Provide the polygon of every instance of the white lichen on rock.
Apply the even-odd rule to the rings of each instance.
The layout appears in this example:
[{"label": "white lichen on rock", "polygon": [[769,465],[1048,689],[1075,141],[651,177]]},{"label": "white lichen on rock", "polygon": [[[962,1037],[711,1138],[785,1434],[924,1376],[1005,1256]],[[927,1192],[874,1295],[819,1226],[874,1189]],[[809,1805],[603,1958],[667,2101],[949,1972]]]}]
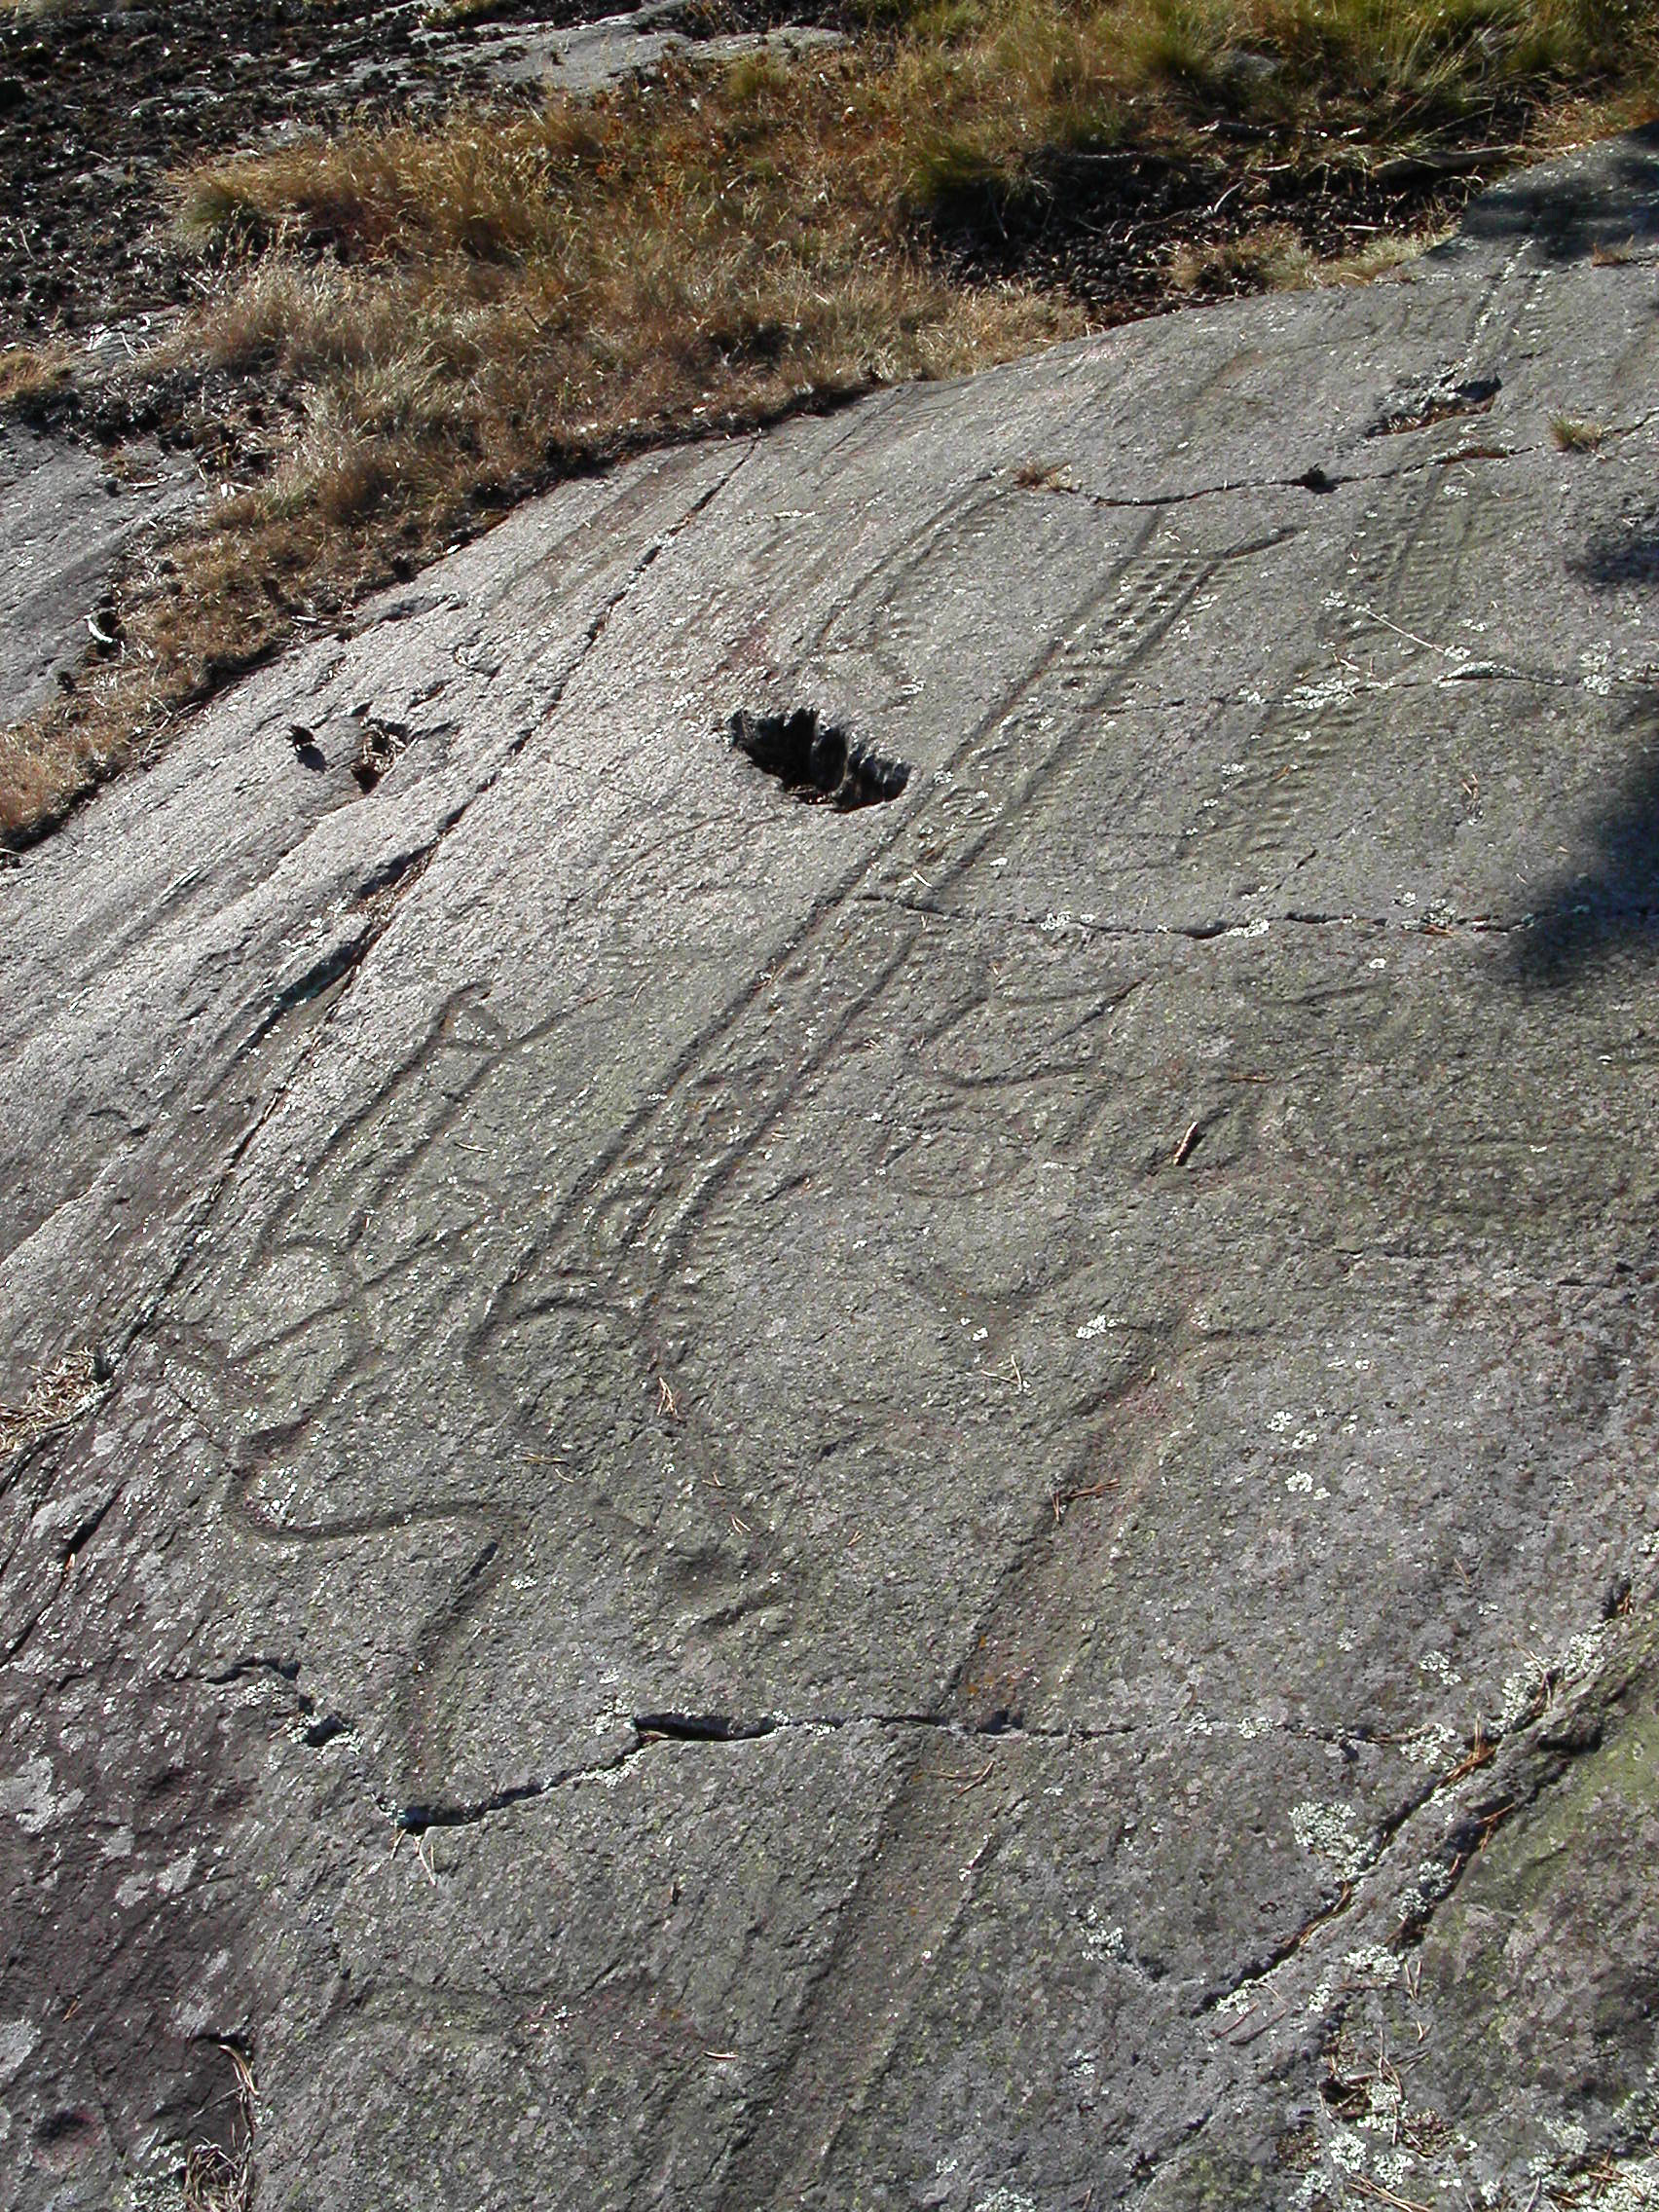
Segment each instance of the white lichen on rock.
[{"label": "white lichen on rock", "polygon": [[1291,1815],[1292,1829],[1298,1843],[1308,1851],[1329,1862],[1344,1880],[1353,1880],[1365,1869],[1370,1854],[1369,1837],[1356,1831],[1353,1813],[1347,1806],[1307,1800],[1295,1807]]},{"label": "white lichen on rock", "polygon": [[1412,1764],[1443,1772],[1449,1767],[1459,1745],[1459,1738],[1455,1730],[1442,1724],[1435,1724],[1423,1728],[1403,1740],[1399,1746],[1401,1752]]}]

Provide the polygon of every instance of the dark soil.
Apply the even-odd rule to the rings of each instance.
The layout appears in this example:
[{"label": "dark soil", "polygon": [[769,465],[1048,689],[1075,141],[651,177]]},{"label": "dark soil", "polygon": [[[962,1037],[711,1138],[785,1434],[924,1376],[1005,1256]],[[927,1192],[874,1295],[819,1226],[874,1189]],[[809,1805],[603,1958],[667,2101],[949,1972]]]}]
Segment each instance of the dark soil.
[{"label": "dark soil", "polygon": [[[168,173],[209,157],[368,116],[387,117],[489,91],[479,48],[520,21],[565,27],[618,11],[628,0],[487,0],[462,21],[438,22],[429,0],[214,0],[211,6],[99,7],[64,0],[38,16],[0,12],[0,172],[8,182],[0,216],[0,345],[79,337],[187,304],[199,274],[168,229]],[[1338,174],[1266,155],[1247,125],[1219,125],[1211,150],[1184,159],[1132,147],[1069,160],[1010,189],[969,192],[940,212],[933,231],[945,259],[968,279],[1022,277],[1062,287],[1103,319],[1119,319],[1170,305],[1169,261],[1177,246],[1204,254],[1276,223],[1322,257],[1358,251],[1377,237],[1451,216],[1502,162],[1407,176]],[[848,26],[853,0],[685,0],[675,20],[689,35],[809,21]],[[1250,289],[1251,274],[1218,259],[1200,284],[1210,292]]]},{"label": "dark soil", "polygon": [[1134,146],[1069,158],[1009,188],[991,184],[962,193],[939,211],[933,226],[936,242],[956,273],[971,282],[1019,278],[1064,289],[1105,323],[1158,312],[1172,305],[1171,261],[1182,248],[1200,265],[1194,289],[1210,298],[1261,288],[1247,257],[1231,260],[1226,250],[1272,228],[1324,261],[1358,254],[1382,237],[1412,234],[1455,219],[1470,197],[1510,164],[1500,149],[1365,173],[1287,160],[1245,142],[1259,135],[1239,126],[1214,151],[1184,158]]},{"label": "dark soil", "polygon": [[165,234],[165,179],[170,168],[289,129],[331,126],[352,108],[405,104],[439,92],[435,69],[421,54],[419,10],[407,4],[353,10],[308,5],[306,0],[213,0],[213,6],[98,10],[66,6],[32,18],[0,18],[0,169],[8,183],[0,229],[0,339],[36,341],[166,309],[186,297],[185,271]]},{"label": "dark soil", "polygon": [[[336,129],[349,118],[405,113],[489,90],[476,49],[516,20],[564,27],[623,11],[633,0],[497,0],[487,14],[446,26],[415,0],[206,0],[197,6],[88,6],[62,0],[47,12],[18,18],[0,5],[0,344],[80,335],[182,305],[191,297],[191,263],[168,236],[167,175],[191,164],[300,131]],[[832,20],[834,11],[789,0],[689,0],[682,26],[688,35],[791,20]]]}]

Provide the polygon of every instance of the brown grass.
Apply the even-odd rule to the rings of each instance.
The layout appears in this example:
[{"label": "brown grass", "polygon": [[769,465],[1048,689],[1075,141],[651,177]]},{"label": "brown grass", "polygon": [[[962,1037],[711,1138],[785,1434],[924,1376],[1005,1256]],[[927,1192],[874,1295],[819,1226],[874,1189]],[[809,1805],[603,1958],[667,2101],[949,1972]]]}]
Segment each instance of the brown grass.
[{"label": "brown grass", "polygon": [[69,375],[68,357],[61,350],[21,345],[0,348],[0,409],[18,410],[47,395],[60,387]]},{"label": "brown grass", "polygon": [[1312,282],[1318,264],[1293,229],[1271,223],[1235,240],[1200,248],[1179,245],[1170,262],[1171,282],[1182,292],[1205,293],[1262,289],[1300,289]]},{"label": "brown grass", "polygon": [[1552,440],[1560,451],[1569,453],[1594,453],[1604,442],[1606,435],[1605,425],[1580,417],[1559,414],[1551,419],[1550,427]]},{"label": "brown grass", "polygon": [[[555,477],[648,444],[759,422],[896,379],[959,374],[1083,328],[1074,301],[1022,283],[968,284],[937,254],[935,224],[979,209],[998,223],[1066,157],[1130,140],[1176,156],[1319,168],[1420,158],[1442,143],[1529,138],[1638,113],[1654,81],[1652,24],[1618,0],[887,0],[886,25],[841,53],[793,65],[753,57],[718,73],[682,66],[581,103],[557,96],[542,110],[461,110],[442,126],[356,131],[203,167],[177,181],[178,224],[201,247],[208,296],[141,374],[211,377],[231,422],[229,495],[122,589],[120,647],[40,720],[0,737],[0,831],[23,836],[230,673]],[[1168,268],[1167,293],[1308,281],[1319,270],[1304,242],[1272,226]],[[236,393],[256,394],[278,430],[240,436]],[[1366,276],[1389,259],[1386,239],[1340,274]]]},{"label": "brown grass", "polygon": [[28,1396],[18,1405],[0,1404],[0,1460],[28,1445],[50,1430],[77,1418],[96,1397],[102,1385],[97,1356],[88,1349],[67,1354],[51,1369],[38,1375]]}]

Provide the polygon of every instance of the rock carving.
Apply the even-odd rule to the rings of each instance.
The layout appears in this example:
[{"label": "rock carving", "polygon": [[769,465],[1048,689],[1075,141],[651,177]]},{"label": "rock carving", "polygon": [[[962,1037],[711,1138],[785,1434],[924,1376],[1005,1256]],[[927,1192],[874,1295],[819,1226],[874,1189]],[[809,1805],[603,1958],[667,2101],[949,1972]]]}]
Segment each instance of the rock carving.
[{"label": "rock carving", "polygon": [[[1657,1643],[1656,801],[1652,134],[1587,151],[1478,201],[1460,236],[1390,283],[1226,305],[563,486],[336,636],[258,670],[0,878],[0,2200],[24,2212],[206,2203],[250,2172],[265,2207],[912,2208],[1641,2204],[1655,2186]],[[1378,392],[1473,399],[1382,439]],[[1593,455],[1551,439],[1563,408],[1606,425]],[[734,698],[820,702],[725,725]]]}]

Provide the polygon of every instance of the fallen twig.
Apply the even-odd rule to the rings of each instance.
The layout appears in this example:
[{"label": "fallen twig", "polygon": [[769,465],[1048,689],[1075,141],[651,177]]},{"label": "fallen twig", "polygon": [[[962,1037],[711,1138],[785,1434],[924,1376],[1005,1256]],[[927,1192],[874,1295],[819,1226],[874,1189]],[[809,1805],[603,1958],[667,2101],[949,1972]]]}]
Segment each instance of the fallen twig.
[{"label": "fallen twig", "polygon": [[1397,2212],[1434,2212],[1434,2208],[1416,2200],[1410,2199],[1366,2176],[1346,2173],[1344,2177],[1345,2188],[1372,2200],[1381,2201],[1397,2208]]}]

